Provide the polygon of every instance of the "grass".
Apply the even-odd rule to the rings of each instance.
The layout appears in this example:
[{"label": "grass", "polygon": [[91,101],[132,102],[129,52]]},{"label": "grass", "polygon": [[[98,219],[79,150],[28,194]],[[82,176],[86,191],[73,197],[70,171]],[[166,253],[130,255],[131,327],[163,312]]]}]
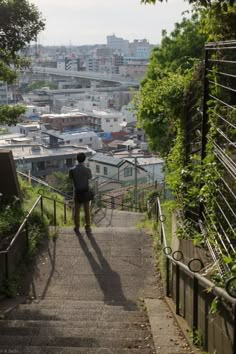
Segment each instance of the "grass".
[{"label": "grass", "polygon": [[[163,282],[165,287],[166,271],[166,257],[162,250],[163,250],[164,245],[161,244],[161,222],[148,217],[148,214],[144,221],[138,223],[136,226],[139,229],[145,228],[151,232],[153,239],[156,258],[156,268],[160,271]],[[162,203],[161,207],[162,209],[162,213],[165,217],[164,226],[166,238],[167,246],[171,247],[172,239],[172,217],[171,202],[167,201]]]}]

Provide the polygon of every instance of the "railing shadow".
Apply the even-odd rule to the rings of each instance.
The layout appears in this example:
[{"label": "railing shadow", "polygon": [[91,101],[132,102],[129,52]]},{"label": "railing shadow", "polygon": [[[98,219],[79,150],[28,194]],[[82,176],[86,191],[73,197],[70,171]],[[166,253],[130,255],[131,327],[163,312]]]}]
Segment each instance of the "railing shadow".
[{"label": "railing shadow", "polygon": [[[51,251],[48,239],[42,247],[41,248],[39,252],[43,254],[47,249],[48,256],[50,261],[51,269],[50,267],[50,272],[47,279],[45,284],[43,290],[40,290],[40,295],[35,285],[35,281],[36,281],[40,274],[40,270],[38,265],[37,264],[37,260],[35,261],[30,265],[31,270],[25,278],[23,282],[23,289],[22,289],[25,296],[30,296],[33,300],[36,299],[45,299],[47,292],[51,282],[53,276],[55,272],[56,256],[56,240],[53,241],[53,248]],[[41,255],[39,254],[37,258],[37,259]]]}]

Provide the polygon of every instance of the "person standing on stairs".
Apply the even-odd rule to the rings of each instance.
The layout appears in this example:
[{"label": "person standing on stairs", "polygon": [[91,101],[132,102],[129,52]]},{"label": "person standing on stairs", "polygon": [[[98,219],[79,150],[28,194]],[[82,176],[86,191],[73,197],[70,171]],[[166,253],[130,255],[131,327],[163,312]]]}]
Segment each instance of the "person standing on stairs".
[{"label": "person standing on stairs", "polygon": [[86,155],[83,153],[78,153],[77,158],[78,163],[76,166],[69,170],[69,177],[73,180],[74,198],[75,205],[74,212],[74,226],[75,224],[74,230],[76,234],[80,234],[80,210],[82,203],[84,208],[85,222],[85,230],[87,234],[92,232],[91,228],[90,205],[90,201],[92,198],[91,191],[89,191],[89,181],[92,177],[92,174],[90,168],[86,167],[84,163],[86,159]]}]

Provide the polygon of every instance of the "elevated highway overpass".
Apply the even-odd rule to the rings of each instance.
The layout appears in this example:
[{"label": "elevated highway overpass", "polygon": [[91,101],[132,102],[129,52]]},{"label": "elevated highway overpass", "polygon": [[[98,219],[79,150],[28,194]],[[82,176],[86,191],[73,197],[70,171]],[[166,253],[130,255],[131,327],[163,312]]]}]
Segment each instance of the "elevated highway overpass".
[{"label": "elevated highway overpass", "polygon": [[67,77],[90,80],[91,81],[101,81],[113,84],[116,84],[121,85],[125,87],[139,87],[139,82],[136,80],[129,78],[122,77],[121,75],[117,74],[97,73],[93,72],[77,71],[70,71],[54,68],[42,67],[36,66],[32,66],[30,71],[33,73],[39,74],[44,75],[42,74],[61,77]]}]

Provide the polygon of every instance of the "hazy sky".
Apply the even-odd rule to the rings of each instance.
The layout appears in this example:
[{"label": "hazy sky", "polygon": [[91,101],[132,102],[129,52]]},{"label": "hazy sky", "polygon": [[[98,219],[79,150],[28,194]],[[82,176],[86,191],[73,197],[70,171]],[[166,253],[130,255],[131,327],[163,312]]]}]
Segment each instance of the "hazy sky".
[{"label": "hazy sky", "polygon": [[33,4],[37,5],[46,20],[46,30],[40,34],[39,39],[40,44],[44,44],[59,45],[63,44],[68,45],[99,44],[106,43],[106,36],[114,34],[130,41],[146,38],[153,44],[158,44],[161,40],[161,30],[166,29],[169,33],[174,27],[174,23],[181,21],[182,16],[182,12],[190,8],[189,4],[183,0],[171,0],[161,3],[159,2],[155,5],[141,5],[140,0],[28,0]]}]

